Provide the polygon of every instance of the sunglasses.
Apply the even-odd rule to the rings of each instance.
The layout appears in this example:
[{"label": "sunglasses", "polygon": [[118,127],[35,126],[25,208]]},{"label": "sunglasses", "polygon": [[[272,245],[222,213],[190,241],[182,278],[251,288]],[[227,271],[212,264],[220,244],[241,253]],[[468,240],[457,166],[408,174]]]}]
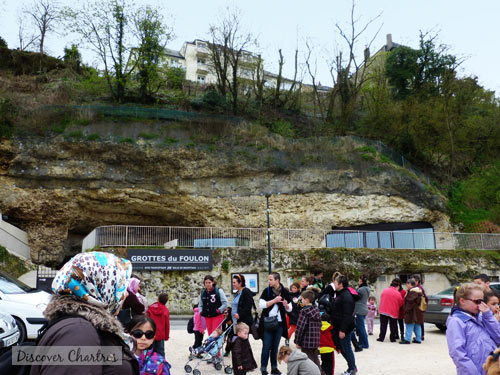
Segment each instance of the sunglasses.
[{"label": "sunglasses", "polygon": [[480,305],[481,303],[485,302],[484,299],[473,299],[465,298],[463,299],[469,300],[476,304],[476,305]]},{"label": "sunglasses", "polygon": [[136,329],[138,330],[134,330],[130,333],[134,338],[138,339],[142,338],[143,335],[145,335],[146,339],[153,339],[155,336],[155,332],[151,330],[144,332],[142,330]]}]

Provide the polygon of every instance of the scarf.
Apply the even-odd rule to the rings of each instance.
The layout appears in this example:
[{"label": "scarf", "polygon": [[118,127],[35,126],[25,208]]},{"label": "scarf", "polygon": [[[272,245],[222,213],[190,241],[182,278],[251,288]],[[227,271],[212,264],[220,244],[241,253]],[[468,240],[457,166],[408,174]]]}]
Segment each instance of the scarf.
[{"label": "scarf", "polygon": [[105,309],[113,315],[120,308],[129,279],[132,272],[132,266],[130,261],[116,256],[110,253],[97,252],[79,253],[66,263],[57,273],[52,284],[52,289],[55,294],[64,295],[73,295],[84,300],[85,302]]}]

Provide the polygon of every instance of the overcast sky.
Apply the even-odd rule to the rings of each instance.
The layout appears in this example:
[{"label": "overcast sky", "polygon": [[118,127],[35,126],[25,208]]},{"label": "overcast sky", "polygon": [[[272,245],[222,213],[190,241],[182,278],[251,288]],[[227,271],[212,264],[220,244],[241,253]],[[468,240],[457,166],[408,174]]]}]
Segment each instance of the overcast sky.
[{"label": "overcast sky", "polygon": [[[336,22],[347,28],[350,18],[351,0],[248,0],[244,1],[210,0],[151,1],[135,0],[136,4],[160,5],[173,28],[175,37],[167,47],[179,50],[184,41],[207,38],[209,25],[218,21],[226,6],[236,6],[242,11],[244,27],[258,38],[259,46],[252,49],[263,54],[266,70],[277,72],[278,48],[282,49],[286,60],[285,75],[293,76],[293,55],[298,45],[301,57],[305,55],[304,44],[307,39],[315,48],[315,57],[318,63],[318,79],[325,85],[332,85],[326,61],[333,58],[338,48],[346,48],[335,29]],[[358,52],[359,54],[381,26],[380,31],[371,48],[372,53],[385,44],[386,34],[391,34],[394,42],[418,48],[419,30],[439,32],[439,42],[448,45],[451,53],[466,59],[462,65],[461,76],[478,76],[481,85],[500,93],[500,75],[498,69],[500,58],[499,38],[500,34],[500,0],[471,1],[467,0],[358,0],[356,10],[360,27],[373,18],[382,13],[360,39]],[[0,36],[6,39],[10,48],[18,47],[17,32],[18,28],[17,17],[20,7],[31,2],[26,0],[0,0]],[[72,35],[50,35],[46,43],[47,50],[54,56],[62,56],[64,47],[72,42]],[[85,63],[93,63],[96,59],[88,53],[84,53]],[[61,0],[61,4],[70,5],[75,1]]]}]

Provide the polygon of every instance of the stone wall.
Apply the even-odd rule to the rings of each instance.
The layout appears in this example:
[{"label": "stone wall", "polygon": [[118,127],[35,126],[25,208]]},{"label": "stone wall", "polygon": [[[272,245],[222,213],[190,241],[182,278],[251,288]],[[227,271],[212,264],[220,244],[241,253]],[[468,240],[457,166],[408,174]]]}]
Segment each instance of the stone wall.
[{"label": "stone wall", "polygon": [[[320,249],[303,251],[299,250],[281,250],[273,249],[272,254],[273,271],[281,273],[283,285],[287,286],[287,279],[292,278],[298,281],[302,275],[311,275],[315,267],[324,270],[325,280],[329,280],[334,271],[340,271],[356,281],[361,274],[367,275],[374,294],[378,298],[382,290],[387,287],[393,277],[399,274],[416,273],[423,273],[426,290],[430,294],[440,291],[452,284],[471,279],[473,275],[482,272],[492,275],[500,276],[500,251],[486,251],[464,250],[453,251],[443,250],[392,250],[370,249]],[[168,306],[173,314],[191,313],[193,300],[198,298],[203,286],[203,279],[206,274],[212,274],[229,298],[231,294],[231,273],[259,273],[259,295],[267,285],[267,249],[222,249],[214,250],[213,271],[193,272],[136,272],[142,278],[148,301],[154,302],[159,291],[167,291],[170,295]],[[379,281],[380,276],[385,276],[386,281]]]}]

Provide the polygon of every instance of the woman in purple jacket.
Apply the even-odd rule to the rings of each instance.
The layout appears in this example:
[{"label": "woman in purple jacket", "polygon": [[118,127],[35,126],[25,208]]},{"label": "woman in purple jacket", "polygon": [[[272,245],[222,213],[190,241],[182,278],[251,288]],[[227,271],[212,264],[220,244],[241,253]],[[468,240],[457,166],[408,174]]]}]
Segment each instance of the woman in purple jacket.
[{"label": "woman in purple jacket", "polygon": [[482,287],[472,283],[464,283],[455,292],[455,305],[447,321],[447,331],[446,333],[449,351],[450,355],[456,366],[457,370],[457,375],[483,375],[484,371],[482,367],[490,353],[495,350],[500,343],[500,326],[488,306],[483,300],[484,294]]}]

